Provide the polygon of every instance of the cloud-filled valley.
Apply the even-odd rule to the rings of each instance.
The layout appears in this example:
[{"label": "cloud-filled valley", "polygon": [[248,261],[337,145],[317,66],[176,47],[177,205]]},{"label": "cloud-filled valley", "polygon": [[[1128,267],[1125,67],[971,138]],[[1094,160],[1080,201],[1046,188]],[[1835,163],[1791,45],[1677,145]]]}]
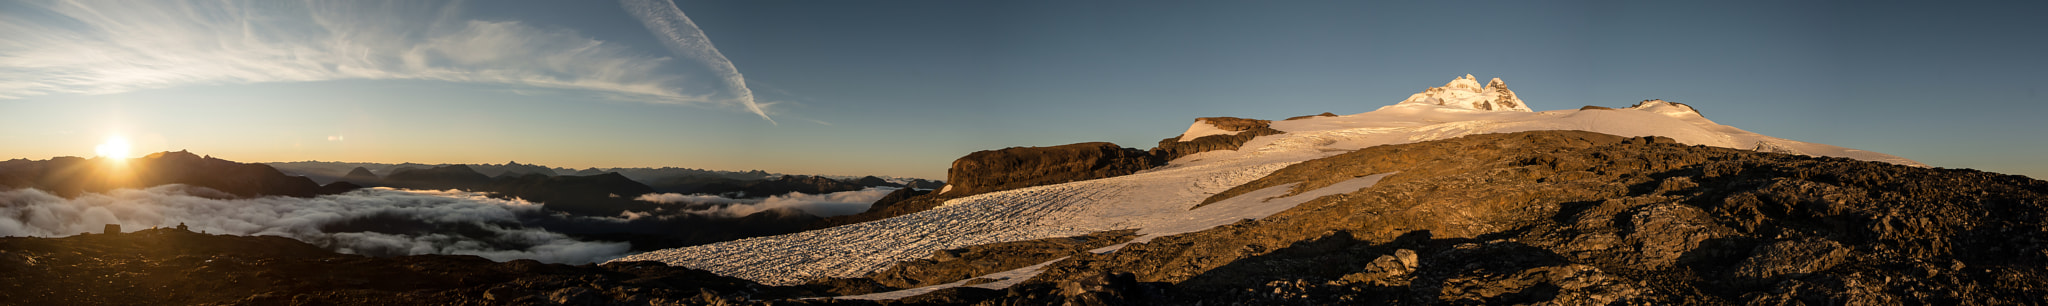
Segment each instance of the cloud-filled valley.
[{"label": "cloud-filled valley", "polygon": [[523,225],[527,220],[550,217],[539,203],[491,198],[478,193],[455,191],[406,191],[386,189],[363,189],[342,194],[310,198],[266,197],[243,199],[221,199],[217,191],[180,185],[166,185],[141,190],[123,189],[105,193],[90,193],[68,199],[34,189],[0,190],[0,236],[30,236],[53,237],[100,231],[104,224],[118,224],[127,231],[184,224],[194,230],[216,234],[285,236],[345,253],[372,255],[456,254],[477,255],[495,260],[532,259],[548,262],[577,263],[600,261],[628,254],[629,243],[579,240],[563,234]]},{"label": "cloud-filled valley", "polygon": [[[814,216],[826,217],[856,214],[867,210],[871,204],[892,192],[897,188],[876,187],[855,191],[849,191],[821,194],[792,193],[756,199],[733,199],[710,195],[692,194],[663,193],[642,195],[638,200],[652,202],[678,204],[694,204],[702,207],[678,209],[680,212],[710,217],[736,218],[776,209],[795,209]],[[629,214],[644,214],[630,211]]]},{"label": "cloud-filled valley", "polygon": [[[600,262],[652,247],[611,240],[670,236],[668,243],[721,240],[773,232],[780,226],[800,226],[815,217],[793,217],[787,214],[768,214],[772,219],[745,218],[762,212],[783,211],[826,217],[859,213],[895,188],[878,188],[822,194],[794,193],[763,198],[743,199],[669,193],[644,195],[637,200],[662,204],[653,211],[627,211],[616,217],[572,215],[547,209],[544,204],[515,198],[500,198],[477,192],[367,188],[340,194],[303,198],[274,196],[241,198],[212,189],[182,185],[166,185],[143,189],[122,189],[67,198],[33,188],[0,191],[0,236],[58,237],[99,232],[105,224],[119,224],[126,231],[185,224],[192,230],[216,234],[281,236],[300,240],[339,252],[376,256],[435,254],[476,255],[495,260],[533,259],[545,262],[573,263]],[[580,235],[597,235],[616,239],[593,239]]]}]

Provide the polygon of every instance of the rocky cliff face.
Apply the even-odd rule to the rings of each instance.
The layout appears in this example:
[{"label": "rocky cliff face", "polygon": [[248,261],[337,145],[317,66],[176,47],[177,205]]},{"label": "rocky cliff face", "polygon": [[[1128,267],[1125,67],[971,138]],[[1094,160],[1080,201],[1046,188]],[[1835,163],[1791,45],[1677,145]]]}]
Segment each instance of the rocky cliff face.
[{"label": "rocky cliff face", "polygon": [[941,193],[945,196],[961,196],[1003,190],[1125,175],[1156,166],[1162,162],[1144,151],[1122,147],[1106,142],[1090,142],[1048,147],[1019,147],[974,152],[955,161],[948,173],[949,189]]},{"label": "rocky cliff face", "polygon": [[303,197],[354,190],[340,184],[326,190],[306,177],[288,176],[267,165],[238,163],[179,151],[155,153],[144,157],[118,161],[103,158],[87,159],[75,157],[59,157],[48,160],[36,161],[18,159],[0,162],[0,185],[9,188],[35,188],[70,197],[89,192],[100,192],[123,188],[141,188],[169,184],[181,184],[209,188],[240,197],[275,195]]}]

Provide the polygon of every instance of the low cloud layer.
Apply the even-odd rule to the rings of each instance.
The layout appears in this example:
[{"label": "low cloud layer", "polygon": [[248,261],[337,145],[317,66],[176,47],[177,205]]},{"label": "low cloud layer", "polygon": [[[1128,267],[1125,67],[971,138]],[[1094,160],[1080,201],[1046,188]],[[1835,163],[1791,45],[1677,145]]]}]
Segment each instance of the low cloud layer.
[{"label": "low cloud layer", "polygon": [[650,33],[686,57],[681,62],[649,50],[631,50],[628,45],[601,41],[567,28],[508,20],[482,20],[465,17],[460,2],[380,1],[297,2],[291,1],[167,1],[119,2],[29,1],[0,10],[0,47],[0,99],[59,94],[104,94],[192,85],[367,79],[431,80],[591,91],[609,99],[656,103],[715,105],[739,107],[767,118],[765,106],[756,103],[736,69],[673,4],[644,2],[629,7],[667,7],[670,11],[635,11],[632,15],[666,26]]},{"label": "low cloud layer", "polygon": [[[521,219],[546,215],[539,204],[524,201],[493,199],[476,193],[453,191],[404,191],[385,189],[363,189],[343,194],[310,198],[270,197],[246,199],[216,199],[199,196],[218,192],[179,185],[167,185],[141,190],[124,189],[105,193],[89,193],[68,200],[36,189],[0,190],[0,236],[58,237],[100,231],[104,224],[120,224],[125,231],[185,224],[193,230],[218,234],[286,236],[345,253],[376,255],[452,254],[475,255],[496,260],[529,259],[560,263],[600,262],[628,254],[628,243],[583,241],[538,228],[522,226]],[[414,230],[362,230],[375,228],[410,228]]]},{"label": "low cloud layer", "polygon": [[[862,190],[840,192],[818,195],[798,193],[794,192],[787,194],[758,199],[734,199],[708,195],[667,193],[642,195],[638,200],[661,203],[708,205],[710,208],[684,210],[680,212],[706,216],[732,218],[780,208],[796,209],[815,216],[826,217],[856,214],[866,211],[872,203],[897,189],[896,188],[876,187]],[[630,212],[626,217],[639,217]]]}]

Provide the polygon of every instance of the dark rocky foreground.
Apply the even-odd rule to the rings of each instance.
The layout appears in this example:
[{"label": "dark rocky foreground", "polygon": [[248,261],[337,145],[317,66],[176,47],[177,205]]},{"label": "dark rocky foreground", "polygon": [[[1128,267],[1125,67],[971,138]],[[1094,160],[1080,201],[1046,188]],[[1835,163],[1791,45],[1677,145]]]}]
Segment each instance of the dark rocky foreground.
[{"label": "dark rocky foreground", "polygon": [[1215,201],[1260,188],[1298,182],[1297,193],[1368,174],[1393,173],[1374,187],[1315,200],[1267,218],[1137,244],[1108,255],[1083,255],[1051,267],[1032,283],[1011,289],[1006,297],[1032,297],[1033,290],[1108,279],[1117,285],[1095,294],[1162,305],[1224,300],[1242,303],[1365,304],[1839,304],[1884,305],[1914,304],[2033,305],[2048,298],[2048,182],[2018,176],[1963,170],[1922,168],[1836,158],[1821,158],[1674,144],[1668,138],[1625,138],[1586,132],[1552,131],[1481,135],[1405,145],[1382,146],[1298,164],[1211,198]]},{"label": "dark rocky foreground", "polygon": [[154,229],[121,234],[94,234],[60,238],[0,237],[0,305],[164,305],[187,304],[308,305],[517,305],[634,303],[638,304],[703,305],[765,297],[811,295],[801,288],[760,286],[751,282],[696,270],[643,262],[572,266],[523,260],[500,263],[474,256],[430,255],[379,258],[337,254],[285,237],[210,235],[171,229]]},{"label": "dark rocky foreground", "polygon": [[[1375,147],[1294,165],[1211,198],[1216,201],[1263,188],[1296,183],[1296,193],[1367,175],[1393,172],[1371,188],[1320,198],[1270,217],[1133,244],[1107,255],[1073,251],[1123,239],[1082,237],[974,246],[904,263],[866,278],[826,280],[795,287],[770,287],[693,270],[642,263],[571,266],[518,261],[498,264],[469,256],[364,257],[333,254],[284,238],[212,236],[172,231],[52,238],[0,238],[0,304],[242,303],[247,304],[607,304],[978,304],[982,305],[1411,304],[1668,304],[2039,305],[2048,297],[2048,183],[2020,176],[1674,144],[1667,138],[1626,138],[1587,132],[1551,131],[1467,136],[1448,140]],[[1002,290],[955,288],[900,300],[880,302],[790,298],[861,293],[947,281],[1066,255],[1030,281]]]}]

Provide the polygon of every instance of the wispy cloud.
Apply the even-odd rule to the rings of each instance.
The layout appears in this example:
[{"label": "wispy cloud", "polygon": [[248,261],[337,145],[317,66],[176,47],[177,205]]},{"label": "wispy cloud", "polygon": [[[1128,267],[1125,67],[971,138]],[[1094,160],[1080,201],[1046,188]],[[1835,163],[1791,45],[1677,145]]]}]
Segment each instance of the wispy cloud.
[{"label": "wispy cloud", "polygon": [[[503,20],[462,19],[460,5],[407,1],[374,2],[200,1],[75,2],[55,1],[16,5],[0,12],[0,53],[0,100],[54,94],[103,94],[191,85],[366,79],[404,79],[497,84],[586,91],[611,99],[653,103],[735,106],[767,118],[763,105],[755,103],[744,85],[704,84],[737,80],[738,73],[685,18],[681,21],[709,55],[690,53],[690,60],[703,61],[721,81],[694,80],[684,76],[690,69],[706,69],[677,64],[674,59],[591,38],[572,30]],[[720,86],[732,86],[738,90],[719,94]]]},{"label": "wispy cloud", "polygon": [[704,62],[723,80],[727,90],[734,99],[765,120],[774,122],[763,109],[764,105],[756,102],[752,92],[746,85],[745,79],[736,68],[711,42],[701,29],[670,0],[622,0],[621,5],[630,13],[640,20],[644,26],[657,35],[667,48],[682,56]]}]

